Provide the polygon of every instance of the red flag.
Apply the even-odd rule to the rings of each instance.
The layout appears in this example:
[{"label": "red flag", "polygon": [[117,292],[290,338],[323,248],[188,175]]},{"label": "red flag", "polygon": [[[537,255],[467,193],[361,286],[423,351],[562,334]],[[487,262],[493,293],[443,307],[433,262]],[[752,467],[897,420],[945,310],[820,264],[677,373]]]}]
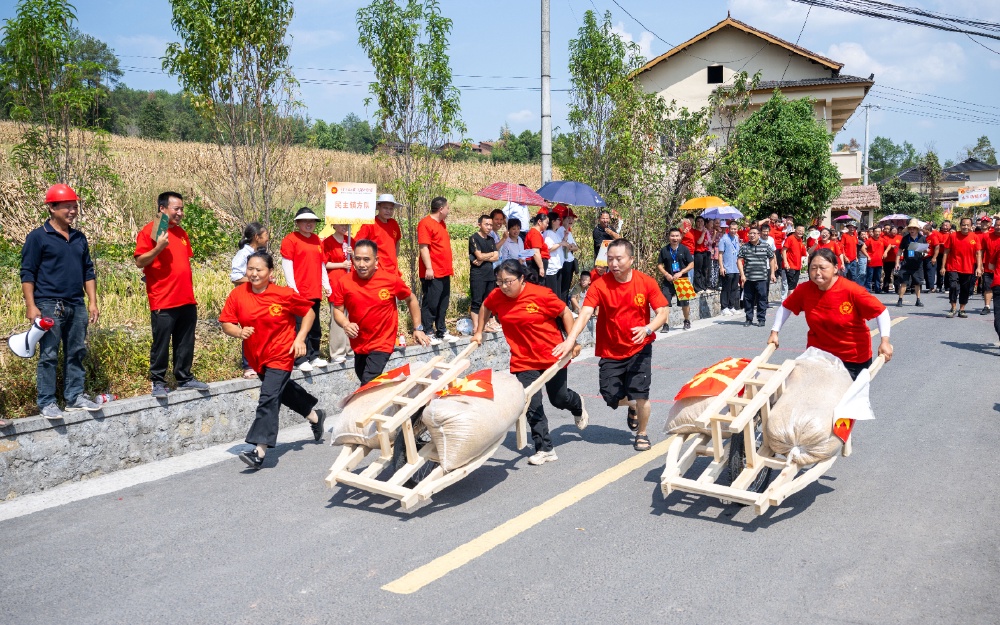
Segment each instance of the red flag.
[{"label": "red flag", "polygon": [[492,399],[494,398],[494,388],[492,382],[492,369],[483,369],[467,376],[456,380],[447,387],[436,394],[440,397],[445,397],[453,395],[462,395]]},{"label": "red flag", "polygon": [[751,361],[747,359],[728,358],[702,370],[683,386],[674,398],[675,401],[688,397],[707,396],[716,396],[722,393],[729,385],[745,368]]},{"label": "red flag", "polygon": [[845,444],[850,436],[855,420],[855,419],[842,418],[836,420],[833,427],[833,433]]},{"label": "red flag", "polygon": [[359,393],[381,385],[397,382],[407,378],[410,374],[410,365],[406,364],[402,366],[384,373],[362,386],[352,393],[354,395]]}]

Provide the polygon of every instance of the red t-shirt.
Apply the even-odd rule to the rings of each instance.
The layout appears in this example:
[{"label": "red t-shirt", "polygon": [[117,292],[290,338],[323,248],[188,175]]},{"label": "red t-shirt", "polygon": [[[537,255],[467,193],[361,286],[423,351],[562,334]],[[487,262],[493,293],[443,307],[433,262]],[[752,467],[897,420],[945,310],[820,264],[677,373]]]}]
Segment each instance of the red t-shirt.
[{"label": "red t-shirt", "polygon": [[785,255],[787,260],[785,267],[789,269],[797,270],[801,270],[802,266],[802,258],[805,254],[805,246],[802,240],[796,235],[790,235],[785,238],[783,246],[787,251]]},{"label": "red t-shirt", "polygon": [[973,274],[976,269],[976,252],[982,249],[982,242],[978,235],[971,233],[964,235],[960,232],[953,232],[943,244],[948,253],[948,257],[946,265],[946,271],[950,271],[967,274]]},{"label": "red t-shirt", "polygon": [[510,371],[514,373],[531,370],[545,370],[558,360],[551,353],[553,348],[564,340],[556,324],[556,320],[567,306],[549,289],[535,284],[525,283],[524,288],[517,298],[508,297],[499,288],[493,289],[483,302],[483,306],[494,312],[504,328],[504,335],[510,347]]},{"label": "red t-shirt", "polygon": [[[983,262],[984,272],[996,273],[1000,266],[1000,231],[990,231],[985,238],[983,253]],[[990,265],[995,265],[991,270]]]},{"label": "red t-shirt", "polygon": [[868,238],[865,244],[866,250],[870,257],[868,264],[869,267],[883,267],[883,255],[885,251],[885,244],[884,239],[880,236],[879,238],[871,237]]},{"label": "red t-shirt", "polygon": [[808,327],[807,346],[827,351],[846,362],[855,363],[865,362],[872,357],[871,336],[866,321],[880,315],[886,308],[878,299],[866,291],[864,287],[844,278],[838,278],[830,290],[822,291],[810,280],[800,283],[781,304],[795,315],[804,311]]},{"label": "red t-shirt", "polygon": [[749,228],[742,228],[737,230],[737,235],[742,243],[747,243],[748,241]]},{"label": "red t-shirt", "polygon": [[622,361],[642,350],[645,345],[654,341],[654,336],[650,335],[646,340],[639,344],[632,343],[632,328],[648,325],[651,317],[650,308],[656,309],[669,306],[656,281],[645,274],[633,269],[631,281],[621,284],[610,271],[600,278],[593,281],[585,299],[584,306],[600,307],[601,313],[598,317],[596,329],[596,356]]},{"label": "red t-shirt", "polygon": [[849,234],[841,234],[841,243],[845,257],[850,262],[856,261],[858,258],[858,238]]},{"label": "red t-shirt", "polygon": [[693,229],[683,233],[681,242],[692,254],[695,252],[696,244],[695,231]]},{"label": "red t-shirt", "polygon": [[939,232],[933,229],[929,234],[925,235],[928,246],[926,254],[927,259],[933,258],[936,247],[940,244]]},{"label": "red t-shirt", "polygon": [[356,271],[350,272],[340,280],[330,299],[336,305],[343,305],[350,320],[359,326],[359,336],[350,339],[350,343],[355,353],[368,354],[372,352],[393,352],[398,331],[398,316],[396,300],[409,298],[411,291],[399,276],[378,268],[368,280],[361,279]]},{"label": "red t-shirt", "polygon": [[397,221],[391,218],[384,223],[376,217],[375,224],[363,224],[355,236],[353,243],[356,244],[358,240],[367,239],[376,243],[378,254],[378,267],[384,269],[390,273],[399,274],[396,246],[402,237],[401,230]]},{"label": "red t-shirt", "polygon": [[783,244],[787,236],[783,229],[779,227],[772,225],[770,232],[770,235],[774,241],[776,250],[782,249]]},{"label": "red t-shirt", "polygon": [[[350,248],[347,238],[343,243],[337,241],[334,235],[332,235],[323,240],[322,246],[324,255],[324,267],[326,263],[344,263],[347,259],[347,255],[344,248],[345,244]],[[331,290],[330,302],[332,299],[332,291],[334,287],[340,280],[344,276],[348,273],[346,269],[328,269],[327,272]],[[378,257],[381,262],[381,255]]]},{"label": "red t-shirt", "polygon": [[596,267],[595,266],[590,272],[591,281],[592,283],[601,277],[602,274],[598,273],[598,271]]},{"label": "red t-shirt", "polygon": [[[168,227],[168,244],[152,262],[143,269],[148,299],[151,311],[175,308],[196,303],[193,291],[193,284],[190,260],[193,253],[187,233],[179,226]],[[134,256],[137,257],[154,249],[155,243],[152,238],[154,222],[150,222],[140,230],[137,236]]]},{"label": "red t-shirt", "polygon": [[841,257],[843,250],[841,244],[836,241],[831,240],[826,243],[819,243],[815,249],[830,249],[836,256],[838,269],[844,269]]},{"label": "red t-shirt", "polygon": [[[432,267],[435,278],[441,278],[451,276],[454,272],[450,237],[445,222],[439,222],[429,215],[421,219],[417,226],[418,245],[429,245],[428,249]],[[427,269],[421,256],[419,263],[419,277],[423,278]]]},{"label": "red t-shirt", "polygon": [[885,247],[887,251],[886,258],[885,257],[886,264],[894,265],[897,258],[898,250],[902,237],[900,234],[895,236],[885,237],[886,239]]},{"label": "red t-shirt", "polygon": [[254,327],[254,333],[243,341],[244,354],[252,370],[261,373],[265,367],[291,372],[295,358],[289,353],[296,335],[295,318],[303,316],[312,308],[312,302],[289,288],[269,283],[262,293],[254,293],[250,283],[237,285],[227,298],[219,317],[219,322],[237,324],[243,327]]},{"label": "red t-shirt", "polygon": [[298,232],[291,232],[283,238],[280,249],[281,257],[293,263],[293,276],[297,292],[308,299],[317,300],[322,298],[322,274],[325,269],[324,253],[320,239],[315,233],[307,237]]},{"label": "red t-shirt", "polygon": [[542,234],[536,229],[533,227],[528,230],[525,238],[524,245],[525,250],[538,249],[542,260],[550,258],[550,252]]},{"label": "red t-shirt", "polygon": [[702,230],[692,229],[690,232],[692,236],[692,240],[694,241],[694,248],[693,252],[708,252],[708,246],[707,242],[698,243],[704,231]]}]

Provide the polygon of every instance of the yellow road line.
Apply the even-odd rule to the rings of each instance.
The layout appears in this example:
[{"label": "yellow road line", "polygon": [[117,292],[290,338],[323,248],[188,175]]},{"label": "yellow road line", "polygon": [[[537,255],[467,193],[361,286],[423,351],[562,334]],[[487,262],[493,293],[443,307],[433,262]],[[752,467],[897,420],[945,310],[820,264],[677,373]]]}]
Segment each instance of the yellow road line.
[{"label": "yellow road line", "polygon": [[[908,318],[909,317],[897,317],[892,319],[891,320],[890,327],[894,326],[899,323]],[[870,336],[873,337],[880,333],[877,328],[870,331]]]},{"label": "yellow road line", "polygon": [[666,454],[673,436],[653,446],[648,452],[639,453],[487,532],[444,555],[383,586],[383,590],[399,594],[410,594],[437,580],[523,532],[625,476],[661,459]]}]

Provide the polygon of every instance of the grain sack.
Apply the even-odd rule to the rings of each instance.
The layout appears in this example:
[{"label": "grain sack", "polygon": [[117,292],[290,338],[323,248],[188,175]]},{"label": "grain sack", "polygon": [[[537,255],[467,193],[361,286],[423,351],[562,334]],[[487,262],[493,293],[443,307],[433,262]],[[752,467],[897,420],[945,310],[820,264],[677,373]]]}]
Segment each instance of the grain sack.
[{"label": "grain sack", "polygon": [[828,459],[840,452],[843,443],[833,434],[834,409],[841,401],[852,384],[852,379],[841,361],[829,353],[810,347],[803,355],[796,359],[796,365],[787,377],[785,391],[771,409],[766,428],[771,448],[777,453],[784,455],[798,465],[808,465]]},{"label": "grain sack", "polygon": [[716,397],[712,396],[694,396],[680,399],[674,402],[668,414],[664,430],[669,435],[677,434],[684,435],[696,433],[701,430],[696,426],[698,418]]},{"label": "grain sack", "polygon": [[524,389],[515,376],[509,373],[493,371],[492,376],[494,400],[464,395],[453,395],[433,399],[424,411],[422,421],[430,433],[441,465],[445,471],[451,471],[461,467],[483,453],[505,434],[517,420],[523,410],[525,403]]},{"label": "grain sack", "polygon": [[[405,380],[379,385],[350,397],[340,413],[332,417],[331,434],[331,445],[361,444],[371,448],[379,447],[376,422],[372,421],[362,428],[355,425],[358,419],[370,414],[377,405],[395,395],[399,387]],[[383,410],[381,414],[393,415],[401,406],[392,405]],[[405,396],[414,397],[424,389],[418,386],[410,390]],[[440,374],[435,371],[431,377],[436,379]],[[391,432],[390,441],[394,440],[396,432]],[[420,363],[414,363],[410,366],[415,370]]]}]

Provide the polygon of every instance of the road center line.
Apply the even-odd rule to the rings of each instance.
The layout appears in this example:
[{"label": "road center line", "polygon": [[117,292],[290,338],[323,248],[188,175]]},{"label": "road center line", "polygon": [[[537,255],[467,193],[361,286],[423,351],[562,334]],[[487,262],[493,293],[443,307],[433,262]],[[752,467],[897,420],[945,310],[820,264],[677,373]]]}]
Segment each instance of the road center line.
[{"label": "road center line", "polygon": [[666,454],[673,436],[653,446],[648,452],[641,452],[581,483],[468,542],[440,557],[383,586],[383,590],[399,594],[410,594],[439,579],[525,531],[627,475],[661,459]]}]

